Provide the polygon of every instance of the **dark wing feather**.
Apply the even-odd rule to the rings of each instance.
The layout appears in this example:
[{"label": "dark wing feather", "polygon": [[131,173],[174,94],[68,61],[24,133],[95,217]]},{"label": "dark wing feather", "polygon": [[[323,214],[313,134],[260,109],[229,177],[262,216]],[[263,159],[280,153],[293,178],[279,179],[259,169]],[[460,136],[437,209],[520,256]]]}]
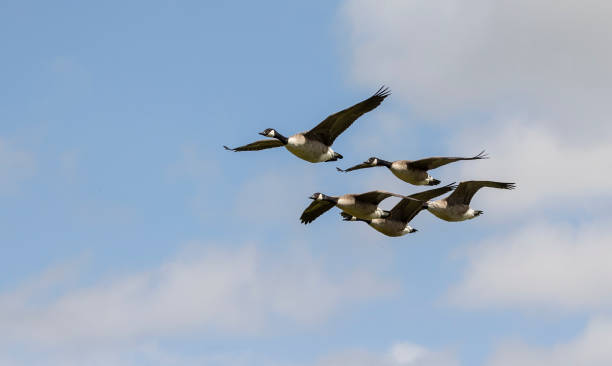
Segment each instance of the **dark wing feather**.
[{"label": "dark wing feather", "polygon": [[378,191],[373,191],[355,195],[356,200],[368,203],[379,204],[383,200],[391,196],[400,197],[404,198],[405,196],[389,192],[384,191],[380,191],[376,190]]},{"label": "dark wing feather", "polygon": [[321,215],[336,205],[332,202],[324,201],[313,201],[303,212],[300,219],[303,224],[307,224],[312,222]]},{"label": "dark wing feather", "polygon": [[489,181],[466,181],[460,183],[456,190],[447,198],[447,202],[451,205],[460,204],[469,204],[471,200],[474,195],[480,188],[484,187],[488,187],[502,189],[515,189],[515,183],[508,183]]},{"label": "dark wing feather", "polygon": [[415,199],[410,197],[405,197],[395,206],[391,209],[390,214],[386,219],[391,220],[400,221],[406,223],[410,222],[421,210],[425,208],[424,201]]},{"label": "dark wing feather", "polygon": [[361,169],[374,167],[374,165],[369,164],[365,163],[361,163],[361,164],[356,165],[347,169],[342,169],[337,167],[336,169],[341,172],[349,172],[355,170]]},{"label": "dark wing feather", "polygon": [[424,201],[428,201],[432,199],[450,191],[457,187],[454,182],[445,186],[425,191],[410,195],[409,197],[420,200]]},{"label": "dark wing feather", "polygon": [[362,115],[376,108],[390,93],[389,89],[383,86],[371,97],[346,109],[331,115],[305,134],[307,138],[319,141],[330,147],[336,138],[344,131],[358,118]]},{"label": "dark wing feather", "polygon": [[413,161],[408,163],[408,167],[411,169],[421,170],[425,171],[437,168],[444,165],[458,161],[465,160],[470,160],[487,159],[488,157],[484,150],[477,155],[472,157],[432,157]]},{"label": "dark wing feather", "polygon": [[230,148],[224,145],[223,147],[227,150],[238,152],[239,151],[255,151],[283,146],[284,144],[280,141],[276,139],[271,140],[261,140],[242,146],[234,148]]}]

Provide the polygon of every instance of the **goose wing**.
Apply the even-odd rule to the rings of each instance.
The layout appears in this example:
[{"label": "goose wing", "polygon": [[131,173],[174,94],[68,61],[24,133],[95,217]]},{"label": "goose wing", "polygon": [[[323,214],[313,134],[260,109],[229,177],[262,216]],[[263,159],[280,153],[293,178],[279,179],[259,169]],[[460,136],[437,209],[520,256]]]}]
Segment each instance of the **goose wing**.
[{"label": "goose wing", "polygon": [[282,142],[276,139],[272,139],[268,140],[261,140],[242,146],[234,148],[230,148],[224,145],[223,147],[227,150],[238,152],[239,151],[255,151],[283,146]]},{"label": "goose wing", "polygon": [[480,188],[484,187],[488,187],[502,189],[515,189],[515,183],[508,183],[489,181],[466,181],[460,183],[455,191],[447,198],[447,202],[451,205],[460,204],[469,204],[471,200],[474,195]]},{"label": "goose wing", "polygon": [[336,138],[344,131],[358,118],[362,115],[376,108],[390,93],[389,89],[383,86],[371,97],[346,109],[331,115],[305,134],[307,138],[319,141],[328,146],[331,146]]},{"label": "goose wing", "polygon": [[334,203],[326,201],[313,201],[303,212],[300,218],[301,223],[306,224],[313,222],[317,218],[321,215],[335,206]]},{"label": "goose wing", "polygon": [[400,197],[404,198],[405,196],[389,192],[376,190],[378,191],[373,191],[360,194],[354,196],[356,200],[368,203],[379,204],[383,200],[391,196]]},{"label": "goose wing", "polygon": [[411,169],[421,170],[425,171],[437,168],[444,165],[458,161],[463,160],[470,160],[487,159],[488,157],[484,150],[475,156],[471,157],[432,157],[413,161],[408,163],[408,167]]},{"label": "goose wing", "polygon": [[445,186],[433,189],[428,190],[414,194],[413,194],[408,197],[423,201],[428,201],[454,189],[458,186],[453,182]]},{"label": "goose wing", "polygon": [[366,163],[362,163],[346,169],[342,169],[337,167],[336,169],[341,172],[349,172],[355,170],[361,169],[374,167],[373,165]]},{"label": "goose wing", "polygon": [[395,206],[391,209],[389,217],[387,217],[388,220],[392,220],[399,221],[407,223],[415,217],[421,210],[425,208],[425,202],[411,197],[405,197]]}]

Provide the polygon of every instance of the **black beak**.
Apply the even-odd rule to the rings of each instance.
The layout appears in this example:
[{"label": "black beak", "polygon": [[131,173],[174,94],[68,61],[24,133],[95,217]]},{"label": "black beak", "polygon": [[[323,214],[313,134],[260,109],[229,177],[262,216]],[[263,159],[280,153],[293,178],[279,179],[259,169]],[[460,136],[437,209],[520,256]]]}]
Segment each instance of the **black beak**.
[{"label": "black beak", "polygon": [[263,132],[259,132],[261,133],[257,133],[263,136],[265,136],[267,135]]}]

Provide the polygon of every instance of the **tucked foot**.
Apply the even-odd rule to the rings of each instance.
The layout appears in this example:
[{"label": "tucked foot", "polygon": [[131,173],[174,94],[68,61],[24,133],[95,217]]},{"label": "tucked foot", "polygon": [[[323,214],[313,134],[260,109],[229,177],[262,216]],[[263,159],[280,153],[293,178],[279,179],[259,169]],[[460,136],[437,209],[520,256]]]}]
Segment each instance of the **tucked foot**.
[{"label": "tucked foot", "polygon": [[340,154],[336,152],[334,152],[334,154],[332,158],[328,160],[327,161],[327,162],[339,160],[337,159],[343,159],[343,156]]},{"label": "tucked foot", "polygon": [[342,216],[342,220],[345,221],[356,221],[356,218],[348,213],[342,212],[339,214]]}]

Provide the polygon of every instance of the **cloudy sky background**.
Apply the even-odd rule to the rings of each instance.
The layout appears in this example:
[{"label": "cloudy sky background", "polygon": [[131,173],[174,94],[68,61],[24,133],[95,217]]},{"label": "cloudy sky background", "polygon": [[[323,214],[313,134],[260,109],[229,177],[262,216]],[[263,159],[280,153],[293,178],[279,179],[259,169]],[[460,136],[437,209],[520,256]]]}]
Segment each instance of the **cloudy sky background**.
[{"label": "cloudy sky background", "polygon": [[[170,1],[88,4],[69,2],[5,2],[0,8],[0,38],[3,48],[0,71],[0,298],[0,365],[225,365],[332,366],[349,364],[382,366],[531,365],[608,365],[612,363],[612,235],[609,206],[612,201],[612,137],[610,96],[612,92],[612,3],[598,0],[440,1],[313,1],[306,4]],[[407,194],[421,190],[398,180],[382,168],[341,175],[335,171],[374,155],[388,160],[411,159],[435,155],[474,155],[485,148],[492,159],[454,164],[433,171],[445,183],[476,178],[517,182],[515,191],[481,190],[472,203],[486,214],[470,222],[445,223],[425,212],[412,221],[418,232],[401,238],[385,238],[363,224],[342,222],[335,209],[305,228],[297,219],[314,191],[336,194],[381,189]],[[337,164],[308,164],[281,150],[234,154],[221,149],[258,139],[257,132],[272,126],[285,135],[308,129],[330,114],[369,96],[384,83],[394,92],[379,108],[361,118],[335,142],[334,149],[346,157]]]}]

